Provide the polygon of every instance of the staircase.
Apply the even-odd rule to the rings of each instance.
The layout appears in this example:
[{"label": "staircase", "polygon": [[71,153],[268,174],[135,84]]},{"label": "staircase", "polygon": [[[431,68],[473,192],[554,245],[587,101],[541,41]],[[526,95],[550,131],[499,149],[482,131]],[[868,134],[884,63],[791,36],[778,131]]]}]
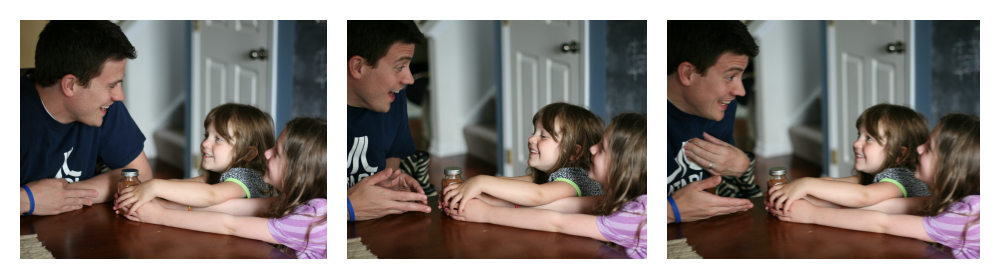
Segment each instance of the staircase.
[{"label": "staircase", "polygon": [[468,154],[476,158],[491,164],[496,164],[497,160],[498,140],[498,134],[496,124],[496,98],[494,97],[483,106],[479,113],[478,121],[468,125],[463,128],[463,133],[467,147]]},{"label": "staircase", "polygon": [[805,160],[816,165],[823,166],[823,140],[822,121],[822,105],[820,96],[815,95],[800,115],[800,122],[789,127],[789,134],[792,145],[793,155]]}]

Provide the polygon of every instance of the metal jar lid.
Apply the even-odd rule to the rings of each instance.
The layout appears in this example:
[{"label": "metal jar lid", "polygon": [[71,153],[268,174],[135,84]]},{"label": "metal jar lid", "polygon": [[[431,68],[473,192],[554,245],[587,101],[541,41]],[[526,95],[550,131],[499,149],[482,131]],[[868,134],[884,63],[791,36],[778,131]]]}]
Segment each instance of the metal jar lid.
[{"label": "metal jar lid", "polygon": [[772,175],[784,175],[787,173],[787,169],[784,167],[773,167],[769,169],[769,174]]},{"label": "metal jar lid", "polygon": [[444,174],[447,175],[460,175],[462,172],[461,168],[456,166],[452,166],[450,167],[446,167],[444,170]]},{"label": "metal jar lid", "polygon": [[129,177],[136,177],[138,174],[138,170],[136,169],[123,169],[121,173],[122,176]]}]

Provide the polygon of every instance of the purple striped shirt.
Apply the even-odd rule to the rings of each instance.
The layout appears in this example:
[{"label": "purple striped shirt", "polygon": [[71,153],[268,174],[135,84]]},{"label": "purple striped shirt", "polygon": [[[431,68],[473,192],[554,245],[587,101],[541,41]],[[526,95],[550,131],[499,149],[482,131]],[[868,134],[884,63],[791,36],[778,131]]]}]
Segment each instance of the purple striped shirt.
[{"label": "purple striped shirt", "polygon": [[[641,195],[634,200],[626,203],[618,211],[606,216],[598,216],[597,221],[598,228],[602,235],[611,242],[620,245],[622,251],[632,258],[638,258],[645,259],[647,255],[647,224],[642,224],[647,218],[647,195]],[[636,235],[640,223],[642,226],[638,241]]]},{"label": "purple striped shirt", "polygon": [[[295,256],[299,258],[318,259],[327,259],[327,227],[326,223],[327,203],[326,199],[322,198],[317,198],[308,201],[308,202],[295,208],[292,213],[280,218],[272,219],[268,219],[268,228],[271,234],[277,242],[295,251]],[[310,225],[315,222],[323,222],[312,227],[309,236],[308,243],[306,243],[306,233]]]},{"label": "purple striped shirt", "polygon": [[[965,259],[973,258],[980,259],[980,225],[977,219],[980,212],[980,195],[970,195],[950,205],[945,211],[938,215],[925,217],[923,219],[923,227],[930,238],[934,241],[950,248],[952,253],[956,258]],[[967,224],[976,220],[974,224],[969,225],[967,233],[965,230]],[[964,245],[962,237],[964,231],[965,233],[965,238]]]}]

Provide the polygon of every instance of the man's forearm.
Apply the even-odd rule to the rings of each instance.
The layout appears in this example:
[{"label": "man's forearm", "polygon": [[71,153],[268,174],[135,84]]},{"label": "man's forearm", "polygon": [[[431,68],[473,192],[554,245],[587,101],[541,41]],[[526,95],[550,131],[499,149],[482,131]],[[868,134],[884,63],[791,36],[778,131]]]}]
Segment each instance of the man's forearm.
[{"label": "man's forearm", "polygon": [[28,196],[26,191],[22,188],[20,190],[20,214],[23,214],[29,211],[30,209],[31,202]]},{"label": "man's forearm", "polygon": [[121,169],[116,169],[105,173],[98,175],[86,180],[68,184],[65,189],[90,189],[98,191],[98,197],[92,200],[95,203],[102,203],[112,201],[115,193],[117,193],[117,183],[121,175]]}]

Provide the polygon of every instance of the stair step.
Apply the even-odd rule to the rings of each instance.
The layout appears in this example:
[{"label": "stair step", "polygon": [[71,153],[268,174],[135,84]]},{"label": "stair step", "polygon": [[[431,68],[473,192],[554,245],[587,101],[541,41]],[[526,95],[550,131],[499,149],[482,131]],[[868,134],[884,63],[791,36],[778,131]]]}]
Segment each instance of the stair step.
[{"label": "stair step", "polygon": [[819,165],[823,165],[823,136],[821,127],[813,125],[796,125],[789,128],[789,134],[791,141],[793,150],[793,154],[812,163]]},{"label": "stair step", "polygon": [[486,162],[494,163],[497,159],[497,135],[498,135],[495,124],[472,124],[464,128],[463,132],[467,146],[468,154],[473,156]]},{"label": "stair step", "polygon": [[164,129],[154,131],[153,136],[153,141],[156,146],[158,159],[178,169],[185,169],[185,137],[183,132],[179,131]]}]

